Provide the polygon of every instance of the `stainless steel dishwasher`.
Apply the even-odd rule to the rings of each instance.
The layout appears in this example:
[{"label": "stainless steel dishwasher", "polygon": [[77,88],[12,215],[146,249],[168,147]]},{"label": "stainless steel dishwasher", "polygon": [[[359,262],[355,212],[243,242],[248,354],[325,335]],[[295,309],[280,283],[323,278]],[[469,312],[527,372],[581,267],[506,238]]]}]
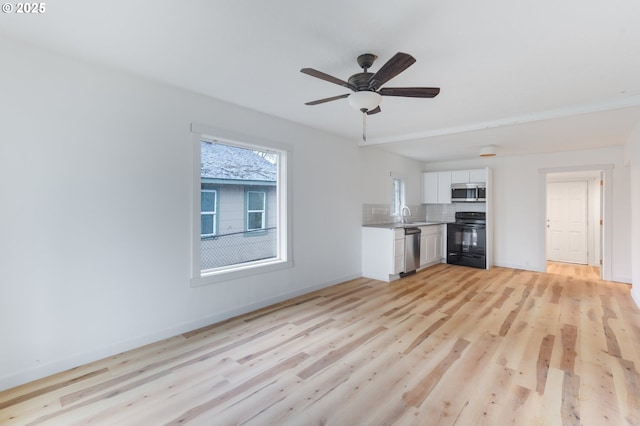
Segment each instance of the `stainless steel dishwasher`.
[{"label": "stainless steel dishwasher", "polygon": [[404,265],[404,272],[400,273],[400,277],[415,273],[420,261],[420,246],[421,230],[417,227],[404,227],[405,234]]}]

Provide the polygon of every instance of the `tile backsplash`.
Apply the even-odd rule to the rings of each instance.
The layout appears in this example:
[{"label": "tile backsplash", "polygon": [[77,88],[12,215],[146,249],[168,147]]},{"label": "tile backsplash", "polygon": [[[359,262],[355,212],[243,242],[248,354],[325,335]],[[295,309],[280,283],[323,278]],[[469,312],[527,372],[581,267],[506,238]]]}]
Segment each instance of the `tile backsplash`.
[{"label": "tile backsplash", "polygon": [[[486,207],[484,203],[453,203],[449,204],[431,204],[409,205],[411,212],[411,221],[451,222],[455,221],[455,213],[458,211],[485,211]],[[391,216],[391,208],[390,204],[362,204],[362,224],[366,225],[397,222],[401,222],[400,216]]]},{"label": "tile backsplash", "polygon": [[[391,215],[391,204],[362,204],[362,224],[365,225],[387,223],[396,222],[400,222],[400,217]],[[408,205],[411,212],[411,221],[421,221],[426,219],[426,205]]]},{"label": "tile backsplash", "polygon": [[440,221],[447,222],[451,222],[455,221],[456,204],[425,204],[426,210],[426,220],[429,221],[439,222]]},{"label": "tile backsplash", "polygon": [[455,221],[455,213],[462,211],[486,211],[486,207],[485,203],[453,203],[449,204],[426,204],[426,221],[434,221],[451,222]]}]

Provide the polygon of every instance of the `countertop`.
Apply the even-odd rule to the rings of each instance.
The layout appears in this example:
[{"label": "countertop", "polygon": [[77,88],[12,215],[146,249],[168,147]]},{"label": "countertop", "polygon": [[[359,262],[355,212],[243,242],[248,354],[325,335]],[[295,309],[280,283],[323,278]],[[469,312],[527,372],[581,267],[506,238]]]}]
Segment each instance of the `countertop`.
[{"label": "countertop", "polygon": [[416,227],[434,225],[440,225],[448,223],[443,221],[439,222],[431,222],[423,221],[425,222],[420,222],[400,223],[396,222],[390,223],[374,224],[362,225],[363,227],[386,228],[390,229],[401,228]]}]

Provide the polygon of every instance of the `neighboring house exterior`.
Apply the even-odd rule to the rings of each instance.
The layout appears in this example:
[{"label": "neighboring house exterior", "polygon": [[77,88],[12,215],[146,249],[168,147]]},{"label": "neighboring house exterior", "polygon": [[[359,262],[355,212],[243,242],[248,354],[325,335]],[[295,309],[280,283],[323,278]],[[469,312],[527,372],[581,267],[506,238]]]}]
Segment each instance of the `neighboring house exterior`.
[{"label": "neighboring house exterior", "polygon": [[275,257],[277,255],[276,226],[277,207],[276,202],[277,166],[255,151],[206,141],[201,141],[201,266],[203,270]]}]

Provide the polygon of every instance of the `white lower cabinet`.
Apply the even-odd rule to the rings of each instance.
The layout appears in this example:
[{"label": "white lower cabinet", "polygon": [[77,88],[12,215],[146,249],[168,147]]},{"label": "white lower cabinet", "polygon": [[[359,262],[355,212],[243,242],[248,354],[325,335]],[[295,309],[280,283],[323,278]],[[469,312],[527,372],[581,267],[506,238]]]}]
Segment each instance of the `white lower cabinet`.
[{"label": "white lower cabinet", "polygon": [[441,262],[442,257],[443,237],[443,230],[442,232],[443,225],[430,225],[428,226],[421,226],[420,253],[420,267],[429,266]]},{"label": "white lower cabinet", "polygon": [[398,278],[399,273],[404,272],[404,228],[396,228],[392,229],[388,228],[362,227],[362,256],[361,263],[363,276],[366,277],[388,282]]},{"label": "white lower cabinet", "polygon": [[[399,274],[404,272],[405,238],[404,229],[400,227],[394,228],[362,227],[362,257],[361,261],[362,273],[364,277],[388,282],[399,278]],[[433,265],[441,262],[443,250],[443,225],[428,225],[419,227],[421,231],[420,244],[420,268]]]},{"label": "white lower cabinet", "polygon": [[405,240],[404,229],[394,229],[394,265],[393,270],[390,274],[396,275],[404,271],[404,258]]}]

